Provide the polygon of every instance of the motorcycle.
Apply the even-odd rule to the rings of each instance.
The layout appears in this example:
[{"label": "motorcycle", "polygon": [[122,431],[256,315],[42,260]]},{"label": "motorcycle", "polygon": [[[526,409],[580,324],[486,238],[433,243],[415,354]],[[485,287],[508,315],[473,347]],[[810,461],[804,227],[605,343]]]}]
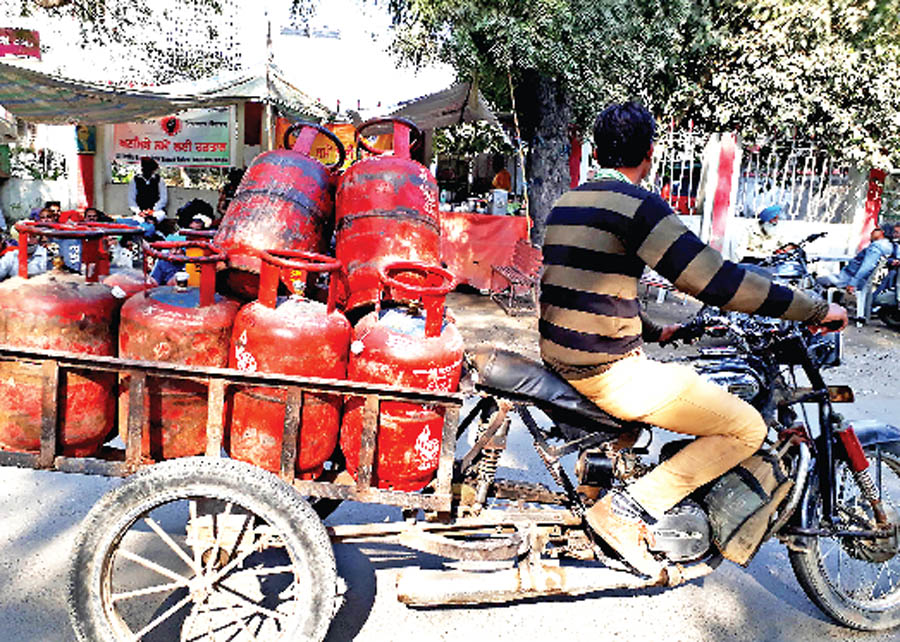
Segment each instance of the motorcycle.
[{"label": "motorcycle", "polygon": [[[755,262],[745,262],[740,265],[746,269],[760,274],[779,283],[814,293],[822,298],[826,297],[825,288],[817,282],[816,275],[809,270],[809,263],[806,247],[814,241],[826,236],[828,232],[819,232],[810,235],[798,242],[784,245],[777,249],[772,255]],[[817,366],[821,368],[840,365],[843,352],[843,333],[831,333],[823,335],[812,335],[809,339],[811,353]],[[737,319],[744,319],[747,315],[732,312],[728,314]]]},{"label": "motorcycle", "polygon": [[[898,274],[900,270],[900,260],[892,258],[887,261],[887,271],[875,291],[873,302],[873,310],[886,326],[896,330],[900,330],[900,290],[897,286]],[[897,255],[897,247],[895,243],[894,257]]]},{"label": "motorcycle", "polygon": [[807,290],[818,290],[815,277],[809,270],[809,260],[805,248],[814,241],[827,235],[827,232],[818,232],[810,235],[796,243],[789,243],[780,247],[770,256],[750,262],[746,258],[744,263],[749,263],[763,269],[768,276],[781,282],[794,287]]},{"label": "motorcycle", "polygon": [[[437,584],[448,571],[435,572],[416,583],[398,583],[399,599],[411,604],[460,603],[514,599],[552,592],[574,594],[610,588],[674,585],[712,572],[725,557],[746,566],[764,541],[774,537],[786,545],[794,573],[807,595],[820,609],[842,625],[861,630],[880,630],[900,625],[900,428],[873,421],[846,421],[832,405],[854,400],[850,387],[826,385],[814,350],[810,349],[811,332],[797,324],[726,315],[706,307],[672,338],[686,342],[705,336],[732,337],[731,345],[699,352],[694,367],[759,409],[770,428],[768,441],[756,456],[691,494],[655,523],[652,553],[667,566],[662,579],[647,579],[630,567],[590,531],[584,520],[585,510],[609,490],[624,488],[657,465],[650,458],[651,425],[614,419],[541,364],[505,350],[482,349],[467,356],[473,387],[482,398],[461,425],[459,435],[479,415],[480,425],[472,449],[455,464],[458,515],[476,517],[499,507],[524,509],[523,501],[566,508],[571,519],[556,516],[542,531],[546,511],[529,510],[529,540],[516,572],[472,573],[456,573],[455,585]],[[543,463],[563,492],[553,492],[542,486],[499,479],[496,475],[512,410],[519,414]],[[580,567],[548,567],[541,562],[542,556],[588,560],[608,570],[604,580]],[[690,440],[666,443],[657,458],[663,462]],[[576,452],[573,481],[560,460]],[[818,407],[816,422],[806,415],[809,403]],[[536,409],[546,415],[550,425],[540,425]]]}]

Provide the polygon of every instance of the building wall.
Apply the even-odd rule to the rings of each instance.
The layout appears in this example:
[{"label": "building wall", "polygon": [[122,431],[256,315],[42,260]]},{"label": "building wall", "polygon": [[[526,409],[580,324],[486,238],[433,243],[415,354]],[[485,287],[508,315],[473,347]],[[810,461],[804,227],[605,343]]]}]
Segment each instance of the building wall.
[{"label": "building wall", "polygon": [[61,202],[63,209],[68,209],[71,195],[69,181],[65,180],[46,181],[42,180],[38,181],[14,178],[0,182],[0,206],[7,221],[11,222],[27,218],[32,209],[42,207],[47,200],[57,200]]}]

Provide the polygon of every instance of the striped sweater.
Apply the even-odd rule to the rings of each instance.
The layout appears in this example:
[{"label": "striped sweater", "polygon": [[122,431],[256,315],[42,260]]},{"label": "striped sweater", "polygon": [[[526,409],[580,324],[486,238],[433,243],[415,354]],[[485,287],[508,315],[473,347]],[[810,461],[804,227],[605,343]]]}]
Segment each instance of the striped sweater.
[{"label": "striped sweater", "polygon": [[567,378],[574,379],[595,375],[603,365],[616,360],[642,346],[637,285],[645,266],[650,266],[680,289],[706,303],[726,309],[807,322],[820,322],[828,312],[825,301],[779,284],[724,259],[689,230],[659,196],[625,181],[606,180],[583,185],[559,198],[549,216],[543,249],[544,263],[541,291],[540,344],[543,361]]}]

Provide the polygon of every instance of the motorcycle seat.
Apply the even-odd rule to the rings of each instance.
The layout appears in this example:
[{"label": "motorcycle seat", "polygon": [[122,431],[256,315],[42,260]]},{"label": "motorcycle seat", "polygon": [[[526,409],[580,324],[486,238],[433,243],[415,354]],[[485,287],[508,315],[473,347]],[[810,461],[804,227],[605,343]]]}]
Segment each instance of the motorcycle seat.
[{"label": "motorcycle seat", "polygon": [[540,409],[562,427],[575,426],[583,430],[605,432],[618,432],[627,429],[624,422],[613,417],[601,409],[567,382],[564,378],[548,369],[541,363],[510,351],[484,347],[470,352],[468,359],[478,373],[477,389],[502,397],[527,403]]}]

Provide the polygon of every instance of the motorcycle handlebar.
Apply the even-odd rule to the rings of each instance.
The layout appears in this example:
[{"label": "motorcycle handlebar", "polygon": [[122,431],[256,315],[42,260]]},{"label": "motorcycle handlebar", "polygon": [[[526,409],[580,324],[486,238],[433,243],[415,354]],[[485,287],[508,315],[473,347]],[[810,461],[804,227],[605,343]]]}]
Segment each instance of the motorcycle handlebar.
[{"label": "motorcycle handlebar", "polygon": [[[746,335],[746,330],[738,323],[734,322],[728,318],[720,315],[710,316],[701,314],[690,321],[680,326],[667,340],[659,342],[661,346],[675,345],[679,341],[686,345],[708,334],[712,336],[721,336],[728,329],[739,337]],[[844,324],[839,320],[818,324],[804,324],[806,328],[817,327],[824,328],[831,331],[840,331]],[[717,334],[716,329],[721,331]]]}]

